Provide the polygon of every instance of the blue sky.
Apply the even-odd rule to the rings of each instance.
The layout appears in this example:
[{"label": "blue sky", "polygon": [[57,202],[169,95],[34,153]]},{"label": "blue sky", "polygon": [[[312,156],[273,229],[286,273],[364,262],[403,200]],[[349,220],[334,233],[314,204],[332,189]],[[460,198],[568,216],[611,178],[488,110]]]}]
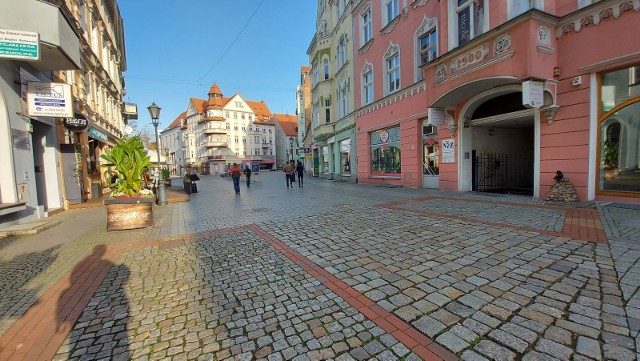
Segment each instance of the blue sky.
[{"label": "blue sky", "polygon": [[316,10],[316,1],[312,0],[120,0],[119,5],[124,24],[128,68],[124,74],[127,94],[124,101],[138,104],[138,129],[152,123],[146,108],[154,101],[162,108],[159,128],[163,129],[187,108],[191,97],[205,99],[212,84],[216,82],[226,97],[239,93],[246,100],[259,101],[264,100],[272,113],[295,114],[295,90],[300,81],[300,67],[308,65],[307,49],[315,32]]}]

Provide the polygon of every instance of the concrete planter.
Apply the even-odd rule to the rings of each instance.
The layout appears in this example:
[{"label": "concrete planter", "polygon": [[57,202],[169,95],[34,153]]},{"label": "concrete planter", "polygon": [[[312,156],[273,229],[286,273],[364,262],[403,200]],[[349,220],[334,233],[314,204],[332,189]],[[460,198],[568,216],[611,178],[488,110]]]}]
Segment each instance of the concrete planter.
[{"label": "concrete planter", "polygon": [[124,230],[151,227],[153,223],[153,208],[154,198],[130,198],[128,199],[106,199],[103,201],[107,210],[107,231],[118,230]]}]

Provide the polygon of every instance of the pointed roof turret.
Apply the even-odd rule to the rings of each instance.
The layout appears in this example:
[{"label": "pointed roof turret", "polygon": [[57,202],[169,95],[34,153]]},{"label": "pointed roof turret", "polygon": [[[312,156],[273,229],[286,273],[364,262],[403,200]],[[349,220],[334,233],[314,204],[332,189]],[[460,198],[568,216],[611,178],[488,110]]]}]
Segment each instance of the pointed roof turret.
[{"label": "pointed roof turret", "polygon": [[221,109],[224,104],[223,99],[223,95],[218,86],[215,82],[213,84],[208,93],[209,97],[207,105],[207,110],[210,109]]}]

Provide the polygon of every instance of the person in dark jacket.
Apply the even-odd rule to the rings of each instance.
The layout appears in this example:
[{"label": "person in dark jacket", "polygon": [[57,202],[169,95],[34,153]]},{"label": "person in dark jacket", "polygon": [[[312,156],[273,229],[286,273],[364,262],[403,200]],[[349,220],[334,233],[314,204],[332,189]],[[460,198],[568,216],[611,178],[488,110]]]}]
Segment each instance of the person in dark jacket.
[{"label": "person in dark jacket", "polygon": [[250,166],[247,166],[244,170],[244,175],[246,176],[246,180],[247,188],[250,188],[250,180],[252,172],[252,171]]},{"label": "person in dark jacket", "polygon": [[298,177],[298,182],[299,188],[303,188],[304,187],[303,182],[304,170],[304,166],[303,166],[301,161],[298,161],[296,168],[296,172]]}]

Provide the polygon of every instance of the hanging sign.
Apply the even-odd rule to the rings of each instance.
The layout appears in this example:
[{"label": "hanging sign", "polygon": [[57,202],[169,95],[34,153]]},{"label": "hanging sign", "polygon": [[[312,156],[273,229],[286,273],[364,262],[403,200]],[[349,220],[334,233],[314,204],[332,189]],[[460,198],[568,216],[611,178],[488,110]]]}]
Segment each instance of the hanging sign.
[{"label": "hanging sign", "polygon": [[527,81],[522,83],[522,95],[523,99],[522,102],[524,106],[535,108],[539,108],[543,106],[544,102],[544,83],[540,81]]},{"label": "hanging sign", "polygon": [[39,36],[38,32],[33,32],[17,30],[0,29],[0,57],[36,61],[40,59]]},{"label": "hanging sign", "polygon": [[428,108],[427,111],[428,123],[434,126],[444,126],[445,122],[445,113],[444,109],[438,108]]},{"label": "hanging sign", "polygon": [[88,120],[81,114],[75,113],[73,118],[64,118],[64,127],[69,130],[73,132],[79,133],[85,130],[88,126]]},{"label": "hanging sign", "polygon": [[28,116],[59,117],[73,117],[73,110],[71,92],[71,85],[64,83],[34,82],[27,82],[27,94]]}]

